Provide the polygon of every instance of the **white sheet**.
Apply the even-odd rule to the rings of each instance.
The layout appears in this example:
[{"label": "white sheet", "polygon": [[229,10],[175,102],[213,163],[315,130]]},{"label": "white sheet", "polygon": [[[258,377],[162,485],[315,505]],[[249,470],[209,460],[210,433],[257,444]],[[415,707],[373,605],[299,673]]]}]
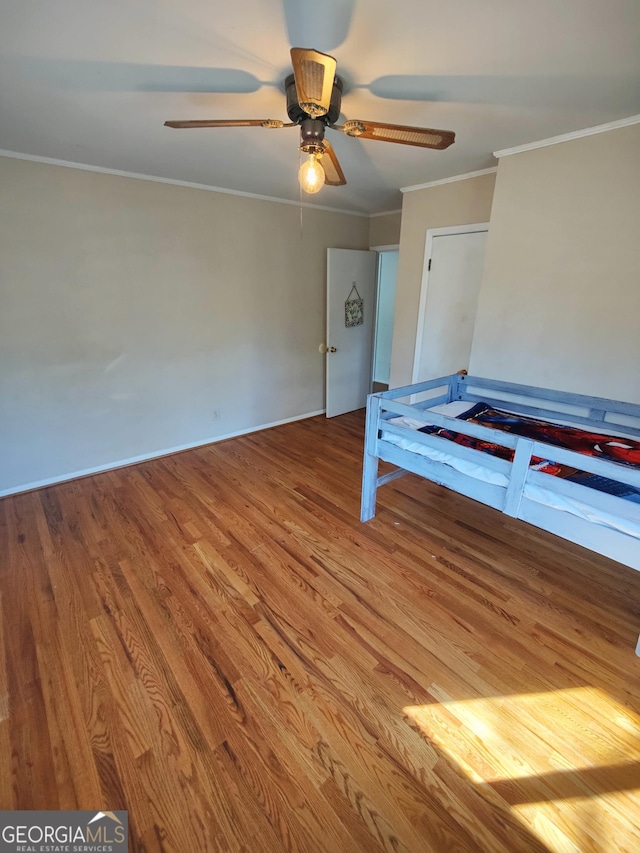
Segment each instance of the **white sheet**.
[{"label": "white sheet", "polygon": [[556,492],[548,490],[533,484],[525,484],[523,495],[533,501],[571,514],[592,522],[624,533],[632,537],[640,539],[640,524],[627,519],[616,516],[578,500],[566,497]]},{"label": "white sheet", "polygon": [[[382,431],[382,439],[401,448],[448,465],[466,475],[485,482],[500,486],[508,486],[509,478],[504,474],[484,466],[470,462],[453,454],[407,439]],[[451,417],[456,417],[476,405],[467,401],[455,401],[450,403],[439,405],[425,411],[431,411]],[[409,428],[417,431],[430,422],[402,416],[390,419],[388,423]]]},{"label": "white sheet", "polygon": [[[523,495],[532,501],[564,511],[594,523],[600,524],[640,539],[640,521],[636,523],[627,519],[617,517],[583,502],[564,496],[536,485],[526,484]],[[449,466],[475,479],[496,485],[506,487],[510,481],[507,476],[484,466],[469,462],[454,455],[383,431],[381,435],[382,440]],[[423,411],[431,411],[451,417],[457,417],[476,404],[465,401],[456,401],[439,405]],[[388,423],[418,430],[430,422],[402,416],[390,419]]]}]

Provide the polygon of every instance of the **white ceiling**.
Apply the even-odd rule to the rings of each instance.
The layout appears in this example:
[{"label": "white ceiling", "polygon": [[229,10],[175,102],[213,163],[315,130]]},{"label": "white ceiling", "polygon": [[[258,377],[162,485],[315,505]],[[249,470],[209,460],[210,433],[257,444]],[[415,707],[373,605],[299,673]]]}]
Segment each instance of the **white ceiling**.
[{"label": "white ceiling", "polygon": [[345,86],[343,117],[455,130],[457,143],[444,152],[352,138],[328,131],[348,181],[345,187],[325,187],[318,196],[303,199],[324,206],[373,213],[401,207],[400,188],[494,166],[493,151],[640,114],[640,0],[329,0],[238,0],[224,3],[201,0],[0,0],[0,149],[298,201],[298,130],[253,128],[174,130],[163,127],[165,119],[234,118],[287,118],[281,83],[290,71],[290,46],[312,47],[335,55]]}]

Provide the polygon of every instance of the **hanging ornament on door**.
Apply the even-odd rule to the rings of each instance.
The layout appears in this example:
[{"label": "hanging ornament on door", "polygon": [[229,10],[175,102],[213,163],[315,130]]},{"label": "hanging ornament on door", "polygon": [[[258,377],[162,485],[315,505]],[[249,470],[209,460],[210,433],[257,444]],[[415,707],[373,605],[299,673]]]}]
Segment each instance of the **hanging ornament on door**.
[{"label": "hanging ornament on door", "polygon": [[345,327],[349,328],[363,324],[363,301],[357,289],[355,280],[345,303]]}]

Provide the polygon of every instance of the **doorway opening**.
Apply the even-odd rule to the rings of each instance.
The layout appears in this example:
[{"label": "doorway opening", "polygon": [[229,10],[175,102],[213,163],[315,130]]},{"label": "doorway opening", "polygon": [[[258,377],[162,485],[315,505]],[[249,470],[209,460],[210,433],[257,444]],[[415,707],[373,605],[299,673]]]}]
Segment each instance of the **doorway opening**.
[{"label": "doorway opening", "polygon": [[[366,405],[367,395],[372,392],[374,377],[374,357],[377,387],[388,387],[395,300],[395,285],[397,265],[398,246],[391,245],[365,250],[327,249],[327,301],[325,342],[318,348],[326,357],[325,385],[326,389],[325,404],[326,417],[331,417],[362,408]],[[360,304],[358,322],[351,322],[351,316],[347,316],[347,306],[355,293]]]},{"label": "doorway opening", "polygon": [[469,367],[479,294],[484,265],[488,223],[471,224],[431,229],[427,231],[413,370],[412,383],[448,375]]},{"label": "doorway opening", "polygon": [[374,393],[388,390],[389,385],[395,306],[396,287],[399,253],[398,249],[379,251],[377,269],[376,308],[374,331],[372,366],[372,389]]}]

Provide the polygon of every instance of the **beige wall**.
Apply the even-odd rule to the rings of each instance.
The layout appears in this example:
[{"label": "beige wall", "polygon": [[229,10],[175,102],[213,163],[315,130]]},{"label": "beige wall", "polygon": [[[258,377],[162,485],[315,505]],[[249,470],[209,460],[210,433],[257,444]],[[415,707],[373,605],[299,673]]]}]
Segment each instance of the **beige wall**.
[{"label": "beige wall", "polygon": [[400,248],[390,385],[397,387],[411,382],[414,356],[426,234],[428,229],[452,225],[469,224],[489,221],[496,174],[489,174],[425,189],[404,193],[403,202],[400,241]]},{"label": "beige wall", "polygon": [[368,248],[369,218],[303,209],[303,235],[298,206],[289,205],[0,157],[0,493],[191,444],[323,409],[324,358],[317,349],[324,336],[326,247]]},{"label": "beige wall", "polygon": [[640,125],[636,125],[507,157],[500,161],[470,367],[473,374],[634,402],[640,401]]},{"label": "beige wall", "polygon": [[401,218],[401,211],[388,214],[371,217],[370,221],[369,238],[369,246],[373,247],[390,246],[395,246],[399,244],[400,240]]}]

